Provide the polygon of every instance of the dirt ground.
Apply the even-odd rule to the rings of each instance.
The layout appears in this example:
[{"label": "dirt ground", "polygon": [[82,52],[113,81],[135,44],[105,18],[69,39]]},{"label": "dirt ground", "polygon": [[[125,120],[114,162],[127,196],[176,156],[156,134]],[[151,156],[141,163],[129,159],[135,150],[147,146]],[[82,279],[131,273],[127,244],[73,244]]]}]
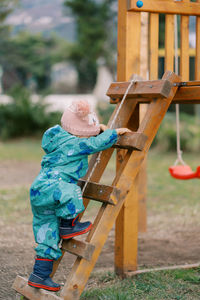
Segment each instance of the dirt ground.
[{"label": "dirt ground", "polygon": [[[200,227],[193,223],[185,224],[184,220],[172,219],[166,214],[155,216],[148,213],[148,232],[140,234],[139,239],[139,254],[138,258],[139,268],[173,265],[178,265],[188,263],[195,263],[200,261]],[[28,277],[32,269],[34,258],[34,243],[31,224],[23,224],[17,225],[13,222],[10,224],[4,223],[0,218],[0,280],[1,284],[0,295],[0,299],[9,300],[16,299],[16,295],[11,286],[17,274]],[[0,164],[0,188],[22,186],[30,184],[37,173],[39,169],[39,165],[34,163],[18,162],[13,163],[5,162]],[[114,228],[112,230],[95,267],[94,272],[105,271],[113,271],[114,251]],[[61,263],[54,279],[60,283],[64,283],[69,272],[74,259],[73,255],[65,254],[64,258]],[[95,279],[94,275],[89,281],[89,285],[95,287]]]}]

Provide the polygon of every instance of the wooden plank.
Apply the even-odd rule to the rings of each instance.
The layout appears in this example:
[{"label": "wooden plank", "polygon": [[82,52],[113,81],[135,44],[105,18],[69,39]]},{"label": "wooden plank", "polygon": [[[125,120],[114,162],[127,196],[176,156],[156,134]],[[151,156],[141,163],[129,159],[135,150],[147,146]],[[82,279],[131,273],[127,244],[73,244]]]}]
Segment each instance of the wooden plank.
[{"label": "wooden plank", "polygon": [[140,62],[140,73],[139,71],[140,76],[144,79],[148,79],[148,44],[149,40],[148,39],[149,27],[148,22],[149,24],[149,14],[147,13],[141,13],[141,40],[140,53],[140,57],[142,57],[141,61]]},{"label": "wooden plank", "polygon": [[118,139],[117,143],[112,146],[115,148],[119,148],[135,150],[143,150],[143,148],[145,144],[147,137],[141,133],[135,132],[133,133],[127,133],[122,136],[119,136]]},{"label": "wooden plank", "polygon": [[200,267],[200,263],[194,263],[196,264],[191,264],[179,265],[171,266],[161,267],[149,269],[138,270],[133,272],[128,272],[125,274],[127,277],[131,277],[137,275],[147,273],[159,271],[164,271],[180,269],[189,269],[198,268]]},{"label": "wooden plank", "polygon": [[[115,188],[115,187],[107,185],[100,184],[93,182],[88,182],[84,192],[83,197],[105,203],[114,205],[116,204],[114,199],[116,199],[119,197],[120,191]],[[79,179],[78,184],[81,188],[83,188],[85,184],[85,180],[80,180]],[[114,194],[115,196],[115,198],[113,199],[110,194]]]},{"label": "wooden plank", "polygon": [[[131,98],[156,98],[154,97],[166,98],[168,97],[171,89],[171,84],[169,81],[165,80],[151,80],[149,81],[138,81],[130,88],[126,99]],[[114,99],[122,99],[130,83],[128,82],[114,82],[116,83],[111,83],[111,84],[106,94],[111,98]]]},{"label": "wooden plank", "polygon": [[[134,13],[126,12],[126,1],[120,0],[118,6],[118,23],[120,26],[118,24],[118,57],[117,72],[117,76],[118,80],[128,80],[133,73],[140,74],[140,51],[141,27],[141,17],[139,13]],[[131,26],[135,23],[138,26]],[[129,36],[126,36],[128,32]],[[134,39],[132,38],[134,35]]]},{"label": "wooden plank", "polygon": [[22,295],[26,297],[27,299],[36,300],[63,300],[63,298],[59,297],[54,293],[52,291],[52,293],[42,289],[39,289],[31,287],[28,284],[28,280],[20,276],[17,276],[12,286],[12,288]]},{"label": "wooden plank", "polygon": [[[147,200],[147,173],[146,169],[147,163],[147,157],[146,157],[141,167],[139,174],[139,178],[138,197],[139,202],[138,205],[138,231],[143,233],[146,232],[147,232],[147,206],[146,208]],[[141,183],[140,185],[140,181],[141,179]],[[134,256],[137,257],[137,255]]]},{"label": "wooden plank", "polygon": [[[135,195],[138,199],[136,206],[138,202],[138,212],[136,212],[136,217],[133,217],[137,220],[138,218],[138,227],[133,226],[135,227],[133,228],[138,228],[139,232],[146,232],[147,228],[147,216],[146,209],[147,187],[147,179],[146,172],[147,174],[146,167],[146,160],[145,160],[142,165],[138,175],[138,194]],[[140,65],[140,74],[143,78],[143,80],[148,80],[149,78],[149,56],[148,58],[149,50],[148,48],[149,44],[149,14],[142,11],[141,16],[141,50],[140,48],[141,53],[141,57],[142,57]],[[142,122],[141,121],[145,115],[148,108],[148,104],[140,104],[139,107],[139,122]],[[133,196],[133,202],[135,198]]]},{"label": "wooden plank", "polygon": [[[181,16],[180,33],[181,33],[180,38],[180,73],[182,80],[187,81],[189,80],[189,17],[187,16]],[[184,0],[183,6],[184,4],[184,6],[188,4],[189,3],[193,3],[189,1],[191,0]]]},{"label": "wooden plank", "polygon": [[[126,23],[127,21],[127,26],[126,31],[127,29],[126,42],[126,68],[125,77],[124,79],[128,80],[131,76],[134,73],[139,75],[140,73],[140,65],[141,55],[140,51],[141,37],[141,14],[139,13],[127,12],[127,16]],[[120,79],[120,72],[122,72],[118,69],[117,77],[119,81]],[[121,45],[121,41],[119,41],[119,48]]]},{"label": "wooden plank", "polygon": [[[99,213],[101,217],[97,217],[91,230],[86,240],[94,245],[95,245],[95,250],[90,262],[77,258],[68,280],[63,289],[61,294],[65,300],[78,299],[84,288],[90,274],[97,260],[103,246],[118,214],[125,202],[127,206],[131,202],[126,202],[129,192],[133,192],[132,187],[136,185],[132,183],[136,178],[142,163],[156,134],[160,124],[165,114],[176,91],[177,87],[173,87],[169,98],[163,102],[162,99],[157,99],[149,105],[147,116],[141,123],[140,128],[148,137],[148,139],[142,152],[136,151],[130,157],[118,181],[114,180],[113,184],[122,191],[120,195],[120,198],[116,206],[108,206],[103,205]],[[178,77],[171,73],[164,74],[171,82],[178,81]],[[124,227],[130,226],[126,218],[126,226]],[[130,266],[127,264],[127,270],[123,271],[128,271]],[[128,243],[126,239],[126,247]]]},{"label": "wooden plank", "polygon": [[[139,176],[138,181],[139,181],[138,190],[138,231],[143,233],[147,231],[147,209],[146,205],[147,201],[147,157],[146,157],[143,162],[138,175]],[[140,104],[140,118],[139,122],[141,123],[143,119],[144,118],[145,118],[148,108],[148,104]]]},{"label": "wooden plank", "polygon": [[62,250],[66,251],[77,256],[81,258],[83,258],[89,261],[91,258],[93,254],[95,247],[95,246],[89,243],[74,239],[70,239],[68,240],[63,240],[62,245]]},{"label": "wooden plank", "polygon": [[157,79],[158,77],[158,54],[159,42],[158,44],[159,38],[159,15],[155,13],[151,13],[149,17],[149,79]]},{"label": "wooden plank", "polygon": [[142,0],[143,4],[144,5],[140,8],[137,7],[137,1],[133,0],[128,0],[128,3],[127,7],[128,11],[139,12],[163,13],[171,14],[184,15],[200,16],[200,4],[196,2],[190,2],[186,3],[182,1],[178,1],[170,2],[172,1],[154,0]]},{"label": "wooden plank", "polygon": [[174,16],[172,15],[168,15],[168,13],[165,17],[165,71],[168,70],[174,71]]},{"label": "wooden plank", "polygon": [[[200,80],[200,17],[197,17],[196,20],[196,51],[195,68],[195,78],[196,80]],[[197,1],[200,5],[200,0],[198,0]]]}]

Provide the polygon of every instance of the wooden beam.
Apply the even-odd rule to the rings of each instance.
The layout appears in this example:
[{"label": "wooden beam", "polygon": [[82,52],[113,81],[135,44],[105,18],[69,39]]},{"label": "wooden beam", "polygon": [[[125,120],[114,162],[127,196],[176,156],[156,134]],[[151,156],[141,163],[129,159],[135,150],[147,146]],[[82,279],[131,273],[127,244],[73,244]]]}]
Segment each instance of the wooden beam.
[{"label": "wooden beam", "polygon": [[[187,104],[199,104],[200,102],[200,81],[191,81],[187,82],[183,82],[177,83],[179,87],[172,102],[172,103]],[[150,103],[153,98],[154,97],[150,98],[145,97],[145,95],[141,94],[135,94],[135,90],[131,89],[130,90],[126,98],[130,101],[134,102],[136,101],[140,103]],[[112,95],[118,100],[112,101],[110,102],[112,103],[116,103],[120,101],[123,95],[122,96],[123,91],[127,88],[129,83],[127,82],[128,83],[122,82],[124,83],[116,83],[116,87],[118,87],[117,91],[114,95],[114,93],[112,90]],[[110,88],[107,95],[110,96]]]},{"label": "wooden beam", "polygon": [[157,13],[170,14],[185,15],[196,16],[200,16],[200,4],[196,2],[190,2],[186,3],[182,1],[177,1],[171,2],[173,1],[153,0],[142,0],[143,4],[144,5],[140,8],[137,7],[137,1],[135,0],[128,0],[127,6],[127,10],[129,11],[138,12],[146,12]]},{"label": "wooden beam", "polygon": [[118,139],[117,143],[112,146],[115,148],[127,149],[136,150],[143,150],[147,138],[144,134],[136,132],[132,132],[134,133],[127,133],[122,136],[119,136]]},{"label": "wooden beam", "polygon": [[[116,199],[119,197],[120,191],[115,188],[115,187],[107,185],[100,184],[93,182],[88,182],[84,192],[83,197],[105,203],[113,205],[117,204],[115,203]],[[85,184],[85,180],[80,180],[79,179],[78,184],[81,188],[83,188]],[[115,195],[115,198],[111,197],[111,195]]]},{"label": "wooden beam", "polygon": [[95,249],[95,246],[89,243],[74,239],[71,239],[67,240],[63,240],[62,245],[62,250],[66,251],[77,256],[81,258],[83,258],[89,261],[91,258]]},{"label": "wooden beam", "polygon": [[180,269],[189,269],[198,268],[200,267],[200,263],[195,263],[197,264],[191,264],[179,265],[171,266],[161,267],[149,269],[138,270],[133,272],[126,272],[125,276],[130,277],[137,275],[147,273],[158,271],[164,271]]},{"label": "wooden beam", "polygon": [[12,288],[22,295],[26,297],[27,299],[36,300],[62,300],[64,299],[59,297],[54,293],[52,291],[52,293],[42,289],[39,289],[31,287],[28,284],[28,280],[20,276],[17,276],[12,286]]},{"label": "wooden beam", "polygon": [[[170,82],[166,80],[152,80],[148,81],[137,81],[130,89],[127,95],[127,98],[133,97],[136,98],[153,98],[155,97],[164,98],[168,97],[172,86]],[[122,98],[128,87],[130,83],[128,82],[117,82],[111,84],[106,94],[111,98],[114,99]]]}]

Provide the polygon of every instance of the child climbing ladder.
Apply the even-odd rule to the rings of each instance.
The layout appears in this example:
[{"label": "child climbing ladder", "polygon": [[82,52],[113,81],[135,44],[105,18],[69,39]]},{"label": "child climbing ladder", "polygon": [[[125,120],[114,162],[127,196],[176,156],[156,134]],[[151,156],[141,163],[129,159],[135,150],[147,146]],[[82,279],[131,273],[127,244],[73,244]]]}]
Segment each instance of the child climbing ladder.
[{"label": "child climbing ladder", "polygon": [[[114,145],[117,147],[128,149],[127,153],[121,166],[117,173],[112,185],[110,189],[109,200],[98,200],[103,202],[90,232],[84,245],[85,249],[92,244],[92,250],[89,258],[85,258],[84,250],[81,254],[77,247],[74,251],[78,257],[73,267],[69,278],[61,292],[61,297],[57,297],[56,295],[48,294],[49,292],[42,290],[36,290],[28,286],[26,280],[18,276],[13,286],[18,291],[29,299],[57,299],[78,299],[83,290],[86,283],[110,231],[121,208],[125,200],[127,193],[130,192],[132,184],[139,170],[143,160],[151,144],[160,124],[177,89],[171,83],[179,81],[179,78],[169,71],[164,76],[162,81],[150,82],[157,86],[157,98],[154,94],[154,100],[149,106],[144,122],[142,122],[137,133],[127,133],[127,138],[123,137]],[[116,127],[122,127],[126,126],[136,107],[137,102],[130,99],[126,99],[121,107],[119,115],[115,122]],[[102,174],[113,152],[113,148],[103,151],[99,165],[91,180],[99,181]],[[167,88],[167,95],[162,95],[163,86],[165,86],[165,94]],[[87,197],[90,191],[85,190],[84,197]],[[148,89],[148,82],[143,83]],[[104,186],[101,185],[101,188],[104,192]],[[115,115],[114,111],[111,122]],[[148,92],[151,93],[151,87]],[[74,245],[79,243],[73,242]],[[65,250],[68,248],[64,246]],[[140,94],[142,95],[142,90]]]}]

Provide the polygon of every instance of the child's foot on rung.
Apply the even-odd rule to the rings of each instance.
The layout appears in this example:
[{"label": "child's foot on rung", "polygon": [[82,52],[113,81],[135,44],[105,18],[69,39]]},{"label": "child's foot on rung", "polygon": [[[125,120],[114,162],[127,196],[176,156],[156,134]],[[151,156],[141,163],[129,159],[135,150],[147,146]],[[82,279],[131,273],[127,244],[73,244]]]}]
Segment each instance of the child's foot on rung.
[{"label": "child's foot on rung", "polygon": [[74,219],[61,219],[60,228],[60,237],[63,239],[68,239],[87,233],[91,229],[92,225],[92,223],[88,221],[86,222],[79,222],[78,220],[78,216]]}]

